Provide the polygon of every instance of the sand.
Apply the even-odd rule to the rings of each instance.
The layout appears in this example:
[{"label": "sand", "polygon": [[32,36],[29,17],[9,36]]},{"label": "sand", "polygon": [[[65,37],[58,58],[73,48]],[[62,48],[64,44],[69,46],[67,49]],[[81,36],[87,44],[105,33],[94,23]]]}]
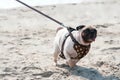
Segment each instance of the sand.
[{"label": "sand", "polygon": [[36,6],[35,8],[42,11],[52,17],[62,22],[66,25],[68,26],[75,27],[82,24],[89,25],[95,25],[97,30],[98,30],[98,35],[96,40],[92,45],[91,49],[88,55],[81,59],[75,67],[73,68],[68,67],[65,63],[65,60],[61,59],[58,61],[59,65],[55,67],[53,60],[53,43],[56,31],[56,28],[60,26],[52,21],[27,8],[26,7],[16,8],[12,9],[0,10],[0,61],[0,80],[120,80],[120,14],[120,1],[118,0],[102,0],[100,1],[90,2],[78,4],[66,4],[62,5],[42,6]]}]

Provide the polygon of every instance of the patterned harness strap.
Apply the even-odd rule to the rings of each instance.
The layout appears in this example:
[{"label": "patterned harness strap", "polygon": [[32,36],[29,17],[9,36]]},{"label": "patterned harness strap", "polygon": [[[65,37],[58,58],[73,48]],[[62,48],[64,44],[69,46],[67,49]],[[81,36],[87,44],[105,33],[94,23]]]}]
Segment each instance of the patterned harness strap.
[{"label": "patterned harness strap", "polygon": [[74,29],[70,27],[68,28],[67,28],[69,32],[69,33],[65,38],[63,42],[61,50],[61,54],[59,56],[63,58],[64,59],[65,59],[64,52],[63,54],[64,49],[64,45],[68,37],[70,36],[73,42],[74,42],[74,46],[73,47],[76,52],[77,52],[77,56],[75,57],[71,57],[71,59],[80,59],[86,55],[89,51],[90,47],[90,45],[86,46],[79,44],[79,43],[73,36],[71,32],[75,30],[76,29]]},{"label": "patterned harness strap", "polygon": [[[64,40],[62,44],[61,50],[61,54],[59,56],[64,59],[65,59],[64,52],[63,54],[64,49],[64,45],[67,39],[70,35],[68,35],[70,34],[66,35]],[[69,32],[71,32],[75,30],[74,28],[69,27]],[[68,29],[68,28],[67,27],[67,29]]]}]

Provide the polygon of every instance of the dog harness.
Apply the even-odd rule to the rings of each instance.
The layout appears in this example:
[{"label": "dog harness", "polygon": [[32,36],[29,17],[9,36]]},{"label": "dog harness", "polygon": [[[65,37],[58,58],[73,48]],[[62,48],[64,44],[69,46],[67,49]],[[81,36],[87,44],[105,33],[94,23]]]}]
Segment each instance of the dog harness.
[{"label": "dog harness", "polygon": [[74,43],[73,47],[77,54],[77,56],[75,57],[71,57],[71,59],[81,59],[82,58],[89,52],[90,48],[91,45],[87,45],[87,46],[80,44],[73,36],[71,32],[75,30],[74,28],[68,27],[67,30],[68,28],[69,33],[65,38],[63,42],[61,50],[61,54],[59,56],[64,59],[66,59],[63,52],[64,50],[64,45],[68,37],[70,36],[71,38]]}]

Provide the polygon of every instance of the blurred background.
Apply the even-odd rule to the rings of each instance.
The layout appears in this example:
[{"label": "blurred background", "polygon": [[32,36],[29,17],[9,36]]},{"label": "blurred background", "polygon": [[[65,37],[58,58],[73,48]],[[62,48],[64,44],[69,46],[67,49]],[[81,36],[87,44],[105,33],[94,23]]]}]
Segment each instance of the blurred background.
[{"label": "blurred background", "polygon": [[[91,1],[95,1],[93,0],[20,0],[23,1],[33,6],[42,5],[42,6],[45,5],[49,5],[58,4],[71,3],[80,3],[84,1],[84,2],[88,1],[86,2]],[[24,5],[22,5],[17,2],[15,1],[17,0],[1,0],[0,3],[0,8],[4,9],[9,8],[13,8],[22,6]]]}]

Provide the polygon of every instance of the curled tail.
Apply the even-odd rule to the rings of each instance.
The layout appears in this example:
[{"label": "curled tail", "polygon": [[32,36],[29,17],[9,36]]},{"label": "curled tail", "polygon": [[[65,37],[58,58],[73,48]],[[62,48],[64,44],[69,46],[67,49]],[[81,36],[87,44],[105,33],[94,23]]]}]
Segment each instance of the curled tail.
[{"label": "curled tail", "polygon": [[58,27],[56,31],[56,33],[60,30],[64,28],[62,27]]}]

